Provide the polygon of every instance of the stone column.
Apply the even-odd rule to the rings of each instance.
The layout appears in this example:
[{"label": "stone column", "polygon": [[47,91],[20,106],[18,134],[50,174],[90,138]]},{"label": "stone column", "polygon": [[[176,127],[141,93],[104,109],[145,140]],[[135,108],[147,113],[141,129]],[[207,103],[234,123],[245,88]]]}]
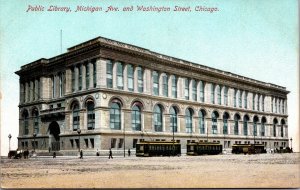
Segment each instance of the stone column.
[{"label": "stone column", "polygon": [[[153,124],[153,118],[152,114],[153,116],[152,112],[143,112],[144,114],[144,121],[145,125],[144,126],[144,130],[148,133],[154,131]],[[144,137],[142,138],[146,139],[148,138],[146,133],[144,133]]]},{"label": "stone column", "polygon": [[59,92],[60,94],[60,75],[62,74],[58,74],[56,75],[55,76],[55,86],[56,90],[55,93],[56,91],[55,96],[56,98],[61,96],[60,95]]},{"label": "stone column", "polygon": [[205,86],[205,91],[204,95],[205,97],[205,101],[203,102],[207,103],[211,103],[211,96],[210,98],[211,90],[211,83],[209,83],[207,82]]},{"label": "stone column", "polygon": [[165,123],[164,121],[165,125],[163,127],[163,132],[172,133],[170,127],[170,115],[168,114],[163,115],[166,117],[164,117],[165,119]]},{"label": "stone column", "polygon": [[186,133],[185,117],[184,115],[178,115],[178,121],[179,119],[178,123],[180,123],[180,127],[178,127],[178,132],[185,133]]},{"label": "stone column", "polygon": [[107,65],[106,60],[100,59],[99,60],[99,64],[97,65],[100,70],[99,73],[99,74],[98,76],[97,74],[97,79],[99,75],[99,79],[98,83],[101,88],[106,88],[107,86],[106,71],[106,67]]},{"label": "stone column", "polygon": [[196,89],[197,95],[196,101],[201,102],[200,97],[200,81],[197,81]]},{"label": "stone column", "polygon": [[18,91],[20,92],[19,95],[20,98],[19,99],[20,103],[24,103],[24,84],[20,82],[19,85],[20,90]]},{"label": "stone column", "polygon": [[195,135],[199,135],[200,133],[200,131],[199,126],[200,128],[199,123],[199,118],[200,117],[196,116],[196,114],[194,114],[194,119],[193,132],[197,134]]},{"label": "stone column", "polygon": [[182,77],[178,77],[177,88],[178,99],[185,99],[184,92],[184,78]]},{"label": "stone column", "polygon": [[145,68],[144,73],[144,92],[147,94],[151,94],[152,92],[152,77],[151,70],[147,68]]},{"label": "stone column", "polygon": [[72,91],[72,72],[70,68],[67,68],[66,71],[66,77],[65,75],[66,79],[66,94],[70,94]]},{"label": "stone column", "polygon": [[87,87],[86,86],[86,64],[82,64],[82,90],[85,90],[89,88]]},{"label": "stone column", "polygon": [[193,100],[193,96],[192,98],[193,93],[192,90],[193,92],[192,80],[194,79],[190,79],[188,80],[189,82],[189,86],[188,84],[189,88],[189,100]]},{"label": "stone column", "polygon": [[131,131],[133,130],[131,124],[131,110],[127,109],[129,110],[125,109],[127,110],[124,109],[123,111],[124,115],[124,126],[126,131]]}]

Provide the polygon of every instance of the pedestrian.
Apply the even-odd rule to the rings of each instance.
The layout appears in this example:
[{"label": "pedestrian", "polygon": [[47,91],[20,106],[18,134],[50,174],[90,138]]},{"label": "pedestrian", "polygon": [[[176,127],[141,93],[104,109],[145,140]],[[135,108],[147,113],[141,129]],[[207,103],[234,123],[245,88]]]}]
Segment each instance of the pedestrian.
[{"label": "pedestrian", "polygon": [[51,149],[50,146],[48,149],[48,150],[50,154]]},{"label": "pedestrian", "polygon": [[100,154],[97,148],[96,156],[100,156]]},{"label": "pedestrian", "polygon": [[53,158],[56,158],[56,152],[54,150],[53,154]]},{"label": "pedestrian", "polygon": [[130,156],[131,152],[129,148],[128,151],[128,156]]},{"label": "pedestrian", "polygon": [[112,158],[113,159],[112,155],[112,151],[110,147],[109,152],[109,159]]},{"label": "pedestrian", "polygon": [[81,149],[80,154],[80,159],[83,159],[83,153]]}]

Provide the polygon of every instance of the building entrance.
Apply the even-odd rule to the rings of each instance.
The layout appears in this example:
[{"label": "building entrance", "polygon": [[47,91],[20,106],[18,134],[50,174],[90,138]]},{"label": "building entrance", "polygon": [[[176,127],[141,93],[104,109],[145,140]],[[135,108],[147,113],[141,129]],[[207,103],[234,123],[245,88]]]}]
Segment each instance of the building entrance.
[{"label": "building entrance", "polygon": [[59,135],[60,133],[60,128],[57,122],[56,121],[52,121],[54,122],[51,122],[48,129],[49,133],[49,149],[50,147],[52,151],[59,151],[60,149],[60,139]]}]

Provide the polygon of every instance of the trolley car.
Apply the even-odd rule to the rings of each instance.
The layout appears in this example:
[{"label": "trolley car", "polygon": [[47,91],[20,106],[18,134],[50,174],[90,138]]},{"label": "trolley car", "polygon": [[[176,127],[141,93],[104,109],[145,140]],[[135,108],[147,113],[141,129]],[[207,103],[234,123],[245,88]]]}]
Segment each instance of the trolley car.
[{"label": "trolley car", "polygon": [[181,154],[181,144],[177,142],[169,141],[144,141],[136,144],[136,156],[150,157],[151,156],[180,156]]},{"label": "trolley car", "polygon": [[192,142],[187,144],[187,155],[196,155],[194,156],[201,155],[216,155],[222,153],[222,145],[220,143],[212,142]]},{"label": "trolley car", "polygon": [[242,154],[240,153],[249,154],[266,153],[266,152],[265,148],[263,144],[233,144],[232,147],[232,153],[237,154]]}]

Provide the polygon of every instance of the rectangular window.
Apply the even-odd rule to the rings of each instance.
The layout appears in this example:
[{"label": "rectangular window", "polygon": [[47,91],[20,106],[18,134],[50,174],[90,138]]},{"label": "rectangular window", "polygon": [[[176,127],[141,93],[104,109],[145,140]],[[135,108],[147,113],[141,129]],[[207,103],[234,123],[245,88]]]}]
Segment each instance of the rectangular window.
[{"label": "rectangular window", "polygon": [[81,90],[82,90],[82,67],[80,64],[78,67],[78,71],[79,75],[78,78],[79,76],[78,81],[78,89]]},{"label": "rectangular window", "polygon": [[163,95],[167,97],[168,97],[168,76],[164,73],[162,78],[163,80]]},{"label": "rectangular window", "polygon": [[257,111],[260,111],[260,95],[258,93],[257,98]]},{"label": "rectangular window", "polygon": [[152,78],[153,82],[153,94],[155,95],[159,95],[159,79],[158,72],[157,71],[153,71],[152,75],[153,79]]},{"label": "rectangular window", "polygon": [[90,85],[90,73],[89,69],[90,69],[88,62],[85,66],[86,70],[86,78],[85,76],[86,80],[86,89],[88,89]]},{"label": "rectangular window", "polygon": [[124,140],[125,139],[121,138],[119,140],[118,148],[122,148],[123,146]]},{"label": "rectangular window", "polygon": [[234,89],[234,98],[233,99],[234,107],[237,107],[236,103],[237,99],[237,91],[238,90]]},{"label": "rectangular window", "polygon": [[265,97],[266,96],[262,95],[262,110],[264,113],[264,109],[265,105],[264,107],[265,103]]},{"label": "rectangular window", "polygon": [[[35,88],[35,81],[33,81],[32,86],[33,84],[33,89],[32,87],[33,93],[32,92],[33,95],[33,100],[35,100],[35,93],[36,95]],[[280,110],[280,109],[279,108],[279,110]]]},{"label": "rectangular window", "polygon": [[285,108],[284,110],[285,106],[285,100],[282,100],[282,114],[285,114]]},{"label": "rectangular window", "polygon": [[211,103],[214,104],[215,102],[215,86],[212,82],[211,87]]},{"label": "rectangular window", "polygon": [[218,86],[217,90],[217,94],[218,104],[221,105],[221,86]]},{"label": "rectangular window", "polygon": [[63,93],[63,75],[61,72],[59,75],[59,96],[62,97]]},{"label": "rectangular window", "polygon": [[239,94],[239,108],[242,108],[242,91],[240,89]]},{"label": "rectangular window", "polygon": [[128,89],[129,91],[133,91],[134,89],[134,75],[133,66],[131,65],[127,65],[127,73],[128,81],[127,79],[128,85]]},{"label": "rectangular window", "polygon": [[203,81],[200,81],[200,102],[204,102],[204,90],[205,86]]},{"label": "rectangular window", "polygon": [[89,147],[88,139],[84,139],[86,148],[90,148]]},{"label": "rectangular window", "polygon": [[107,78],[107,87],[109,88],[113,88],[113,63],[111,61],[107,61],[107,65],[105,66],[107,66],[107,70],[106,74]]},{"label": "rectangular window", "polygon": [[119,62],[117,64],[117,87],[118,89],[123,90],[123,64]]},{"label": "rectangular window", "polygon": [[277,98],[275,98],[275,113],[277,113]]},{"label": "rectangular window", "polygon": [[143,91],[143,71],[141,67],[137,67],[138,77],[138,92],[142,93]]},{"label": "rectangular window", "polygon": [[197,84],[195,80],[192,80],[192,97],[195,102],[197,99]]},{"label": "rectangular window", "polygon": [[271,111],[273,114],[274,109],[273,104],[274,98],[272,96],[271,101]]},{"label": "rectangular window", "polygon": [[75,139],[76,147],[77,148],[79,148],[79,139]]},{"label": "rectangular window", "polygon": [[111,148],[115,148],[116,146],[116,138],[112,138],[111,141]]},{"label": "rectangular window", "polygon": [[94,148],[94,138],[91,138],[90,140],[91,148]]},{"label": "rectangular window", "polygon": [[97,73],[96,62],[95,62],[91,65],[93,65],[93,87],[96,88],[97,84]]},{"label": "rectangular window", "polygon": [[281,99],[279,99],[278,103],[279,101],[279,107],[278,111],[280,114],[281,110]]},{"label": "rectangular window", "polygon": [[172,77],[172,96],[173,98],[177,98],[177,79],[175,75],[170,76]]},{"label": "rectangular window", "polygon": [[247,102],[248,96],[248,92],[246,91],[244,95],[244,108],[247,109]]},{"label": "rectangular window", "polygon": [[55,88],[56,90],[55,85],[55,76],[53,76],[51,77],[52,91],[52,98],[55,98],[55,93],[56,95]]},{"label": "rectangular window", "polygon": [[136,148],[136,145],[138,141],[138,139],[133,139],[133,148]]},{"label": "rectangular window", "polygon": [[255,94],[253,92],[252,101],[252,110],[255,110]]},{"label": "rectangular window", "polygon": [[75,90],[75,72],[73,67],[71,70],[72,80],[71,78],[72,82],[72,92],[76,91]]},{"label": "rectangular window", "polygon": [[189,86],[190,80],[186,78],[185,79],[185,99],[188,100],[189,100]]}]

